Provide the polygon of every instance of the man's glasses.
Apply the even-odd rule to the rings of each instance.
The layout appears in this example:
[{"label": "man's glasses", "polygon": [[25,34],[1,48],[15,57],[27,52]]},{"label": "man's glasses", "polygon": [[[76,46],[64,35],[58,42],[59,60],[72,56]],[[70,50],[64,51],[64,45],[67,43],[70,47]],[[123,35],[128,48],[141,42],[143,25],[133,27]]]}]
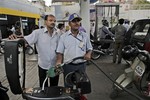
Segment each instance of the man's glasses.
[{"label": "man's glasses", "polygon": [[75,23],[76,22],[80,22],[80,19],[73,19],[71,22]]}]

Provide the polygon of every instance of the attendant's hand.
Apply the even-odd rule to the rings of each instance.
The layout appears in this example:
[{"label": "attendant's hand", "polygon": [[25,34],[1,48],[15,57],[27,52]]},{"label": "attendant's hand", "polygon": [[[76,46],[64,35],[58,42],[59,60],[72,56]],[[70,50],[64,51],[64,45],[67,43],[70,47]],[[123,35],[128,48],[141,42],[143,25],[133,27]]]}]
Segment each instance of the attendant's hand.
[{"label": "attendant's hand", "polygon": [[55,67],[58,68],[60,66],[61,66],[62,63],[56,63]]},{"label": "attendant's hand", "polygon": [[56,59],[57,58],[55,66],[58,67],[58,65],[62,64],[63,55],[61,53],[57,53]]},{"label": "attendant's hand", "polygon": [[91,51],[89,52],[84,55],[84,59],[87,60],[91,60]]}]

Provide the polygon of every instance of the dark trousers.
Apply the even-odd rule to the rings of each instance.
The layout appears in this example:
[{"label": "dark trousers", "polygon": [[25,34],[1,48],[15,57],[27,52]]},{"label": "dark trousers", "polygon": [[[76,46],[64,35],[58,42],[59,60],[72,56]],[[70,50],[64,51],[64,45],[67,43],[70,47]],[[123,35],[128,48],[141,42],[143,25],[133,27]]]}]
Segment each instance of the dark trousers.
[{"label": "dark trousers", "polygon": [[[42,86],[44,81],[46,77],[46,74],[47,70],[43,69],[39,66],[38,65],[39,73],[39,83],[41,88]],[[50,83],[49,81],[50,85],[51,86],[58,86],[58,84],[59,76],[55,76],[57,77],[50,78]],[[48,81],[45,82],[45,87],[48,87]]]},{"label": "dark trousers", "polygon": [[118,53],[118,63],[120,63],[122,59],[122,55],[121,52],[122,54],[122,49],[124,45],[124,43],[122,42],[115,42],[114,47],[113,60],[113,62],[116,62],[117,56]]}]

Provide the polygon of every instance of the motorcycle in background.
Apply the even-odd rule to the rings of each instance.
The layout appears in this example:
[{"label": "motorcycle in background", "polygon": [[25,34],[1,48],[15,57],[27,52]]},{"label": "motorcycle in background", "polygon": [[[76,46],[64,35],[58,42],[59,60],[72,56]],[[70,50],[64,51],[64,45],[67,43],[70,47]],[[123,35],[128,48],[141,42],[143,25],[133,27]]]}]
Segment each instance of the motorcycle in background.
[{"label": "motorcycle in background", "polygon": [[100,58],[102,54],[103,56],[104,54],[104,53],[101,49],[101,44],[97,41],[91,40],[91,41],[93,48],[92,54],[91,57],[93,60],[96,60]]},{"label": "motorcycle in background", "polygon": [[[136,56],[137,56],[137,49],[138,49],[138,46],[134,45],[134,44],[132,46],[131,45],[128,45],[123,48],[122,50],[122,55],[125,62],[126,62],[128,65],[131,66]],[[132,55],[126,55],[129,54],[129,53],[126,52],[129,52],[128,50],[131,49],[130,52],[135,52],[135,53],[131,53]],[[131,48],[132,48],[132,49]]]},{"label": "motorcycle in background", "polygon": [[95,60],[99,59],[102,55],[108,54],[106,55],[112,55],[113,51],[113,49],[110,49],[111,44],[115,41],[114,40],[112,37],[108,36],[108,38],[98,41],[95,41],[91,39],[92,47],[93,45],[93,50],[91,58],[94,60]]},{"label": "motorcycle in background", "polygon": [[[149,69],[150,61],[150,54],[145,50],[141,50],[134,46],[128,46],[126,47],[125,45],[123,53],[123,58],[126,60],[133,60],[132,64],[131,65],[129,68],[125,69],[124,73],[119,76],[116,80],[116,82],[120,85],[125,88],[129,88],[128,87],[132,86],[132,84],[134,84],[138,90],[139,90],[141,94],[147,97],[150,97],[150,67]],[[110,95],[110,96],[112,99],[117,97],[123,90],[116,84],[114,82],[113,86],[113,90]]]}]

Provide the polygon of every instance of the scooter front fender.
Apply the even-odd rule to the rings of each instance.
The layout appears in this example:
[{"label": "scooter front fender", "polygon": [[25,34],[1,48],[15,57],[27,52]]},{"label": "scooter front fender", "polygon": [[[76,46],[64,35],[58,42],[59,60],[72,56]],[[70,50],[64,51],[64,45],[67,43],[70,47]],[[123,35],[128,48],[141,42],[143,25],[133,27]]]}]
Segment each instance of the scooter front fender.
[{"label": "scooter front fender", "polygon": [[[131,77],[129,77],[125,74],[120,75],[117,79],[116,82],[122,86],[122,87],[126,87],[131,83],[133,82],[133,78]],[[115,86],[119,88],[121,90],[123,89],[121,88],[120,88],[116,83]]]}]

